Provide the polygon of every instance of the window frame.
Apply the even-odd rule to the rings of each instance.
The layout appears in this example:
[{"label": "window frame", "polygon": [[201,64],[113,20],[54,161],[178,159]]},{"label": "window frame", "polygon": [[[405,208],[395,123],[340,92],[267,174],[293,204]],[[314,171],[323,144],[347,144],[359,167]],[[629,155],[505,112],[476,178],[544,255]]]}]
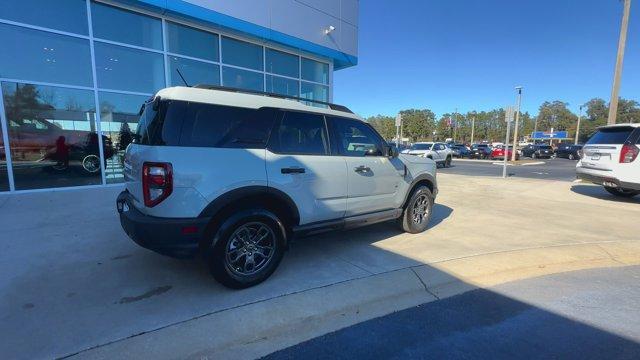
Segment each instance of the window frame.
[{"label": "window frame", "polygon": [[[356,119],[351,118],[332,115],[327,115],[327,119],[330,123],[330,140],[333,139],[332,144],[332,151],[335,151],[336,155],[346,157],[362,158],[373,157],[389,157],[385,153],[385,149],[387,149],[386,142],[378,132],[369,123]],[[351,121],[364,126],[372,131],[373,135],[377,138],[380,149],[380,155],[370,155],[354,156],[347,154],[343,153],[343,150],[338,141],[340,137],[338,134],[336,121]]]},{"label": "window frame", "polygon": [[[303,111],[280,108],[276,110],[280,111],[280,118],[276,120],[270,132],[270,136],[267,144],[266,149],[275,154],[280,155],[289,155],[312,156],[334,156],[331,137],[326,117],[324,114],[307,111]],[[275,137],[272,135],[277,132],[281,125],[283,120],[286,118],[287,113],[295,113],[312,115],[321,117],[323,125],[323,131],[326,137],[325,150],[325,154],[292,152],[284,152],[279,149],[280,143],[275,144]]]}]

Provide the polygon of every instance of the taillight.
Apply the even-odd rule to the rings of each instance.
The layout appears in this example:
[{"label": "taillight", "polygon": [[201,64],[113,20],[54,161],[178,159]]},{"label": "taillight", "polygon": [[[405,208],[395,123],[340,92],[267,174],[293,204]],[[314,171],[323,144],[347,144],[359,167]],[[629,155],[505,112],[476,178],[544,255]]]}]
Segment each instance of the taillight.
[{"label": "taillight", "polygon": [[154,207],[168,197],[172,192],[173,186],[172,171],[172,167],[170,163],[151,163],[147,162],[143,164],[143,171],[142,178],[144,201],[146,207]]},{"label": "taillight", "polygon": [[634,161],[640,152],[640,149],[636,146],[635,145],[625,144],[622,148],[619,161],[621,163],[630,163]]}]

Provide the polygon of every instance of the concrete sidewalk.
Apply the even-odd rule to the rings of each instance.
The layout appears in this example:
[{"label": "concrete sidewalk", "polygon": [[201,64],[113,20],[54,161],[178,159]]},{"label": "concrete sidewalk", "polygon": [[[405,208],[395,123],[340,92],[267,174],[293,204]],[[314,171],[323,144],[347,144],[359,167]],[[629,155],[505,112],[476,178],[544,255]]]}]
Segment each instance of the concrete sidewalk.
[{"label": "concrete sidewalk", "polygon": [[204,266],[195,262],[171,260],[137,247],[122,233],[113,207],[118,188],[51,193],[0,196],[1,257],[0,262],[0,332],[3,336],[2,358],[36,358],[75,355],[92,358],[139,357],[177,358],[206,356],[218,358],[252,358],[358,322],[466,290],[538,275],[582,268],[640,264],[639,200],[619,201],[595,186],[538,180],[480,178],[440,174],[440,192],[431,229],[420,235],[401,234],[391,223],[351,231],[324,235],[296,242],[272,278],[257,287],[240,291],[227,290],[211,280]]}]

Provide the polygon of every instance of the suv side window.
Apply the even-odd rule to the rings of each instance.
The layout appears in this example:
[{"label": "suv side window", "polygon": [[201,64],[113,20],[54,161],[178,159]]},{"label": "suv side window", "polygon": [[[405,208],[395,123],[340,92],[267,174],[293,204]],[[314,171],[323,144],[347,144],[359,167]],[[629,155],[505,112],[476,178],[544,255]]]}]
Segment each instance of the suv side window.
[{"label": "suv side window", "polygon": [[324,118],[322,115],[299,112],[294,112],[286,111],[282,119],[272,133],[269,149],[277,153],[284,154],[317,155],[329,155],[329,145]]},{"label": "suv side window", "polygon": [[332,134],[335,138],[338,152],[342,155],[358,157],[368,155],[383,156],[383,149],[382,140],[372,128],[362,122],[355,120],[343,118],[332,118]]},{"label": "suv side window", "polygon": [[265,148],[272,128],[278,113],[276,109],[266,108],[254,109],[198,103],[189,103],[181,133],[180,146],[227,148],[261,149]]},{"label": "suv side window", "polygon": [[436,144],[435,146],[435,150],[439,151],[441,150],[445,150],[445,145],[441,144]]}]

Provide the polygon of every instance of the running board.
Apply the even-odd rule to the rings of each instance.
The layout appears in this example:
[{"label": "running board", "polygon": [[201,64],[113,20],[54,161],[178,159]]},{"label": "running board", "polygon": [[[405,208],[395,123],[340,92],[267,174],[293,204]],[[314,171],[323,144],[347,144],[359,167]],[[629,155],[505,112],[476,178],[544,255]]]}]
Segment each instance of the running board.
[{"label": "running board", "polygon": [[296,237],[303,237],[331,231],[356,228],[399,218],[402,214],[403,209],[389,209],[391,210],[386,210],[349,217],[342,219],[332,220],[297,226],[292,229]]}]

